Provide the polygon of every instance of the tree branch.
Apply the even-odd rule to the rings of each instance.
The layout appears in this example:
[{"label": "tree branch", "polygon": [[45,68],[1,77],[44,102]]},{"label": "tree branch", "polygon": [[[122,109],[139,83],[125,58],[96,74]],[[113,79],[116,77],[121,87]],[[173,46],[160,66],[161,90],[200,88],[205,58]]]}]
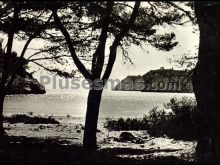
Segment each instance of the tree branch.
[{"label": "tree branch", "polygon": [[167,3],[174,7],[175,8],[181,11],[186,14],[189,19],[193,22],[195,22],[195,19],[191,16],[190,12],[185,10],[174,3],[170,1],[166,1],[165,3]]},{"label": "tree branch", "polygon": [[37,65],[46,70],[46,71],[53,72],[53,69],[48,68],[42,65],[35,61],[30,61]]},{"label": "tree branch", "polygon": [[47,25],[50,21],[52,17],[52,14],[48,19],[46,23],[44,24],[36,31],[30,36],[27,42],[26,42],[20,55],[19,58],[17,66],[13,71],[10,79],[6,86],[6,91],[9,90],[12,85],[14,80],[16,76],[17,70],[19,70],[19,68],[23,66],[22,60],[24,56],[29,45],[34,38],[41,33],[41,32]]},{"label": "tree branch", "polygon": [[104,61],[105,55],[105,50],[106,42],[108,35],[107,36],[109,25],[110,25],[111,13],[113,9],[114,2],[112,1],[111,1],[107,3],[106,12],[102,20],[102,29],[101,34],[99,38],[99,44],[94,54],[93,53],[92,66],[92,73],[96,78],[100,78],[102,70],[103,70]]},{"label": "tree branch", "polygon": [[138,2],[135,2],[134,8],[132,12],[131,16],[127,24],[128,25],[125,25],[121,32],[116,36],[114,41],[113,42],[112,46],[110,48],[110,53],[108,63],[106,69],[106,70],[102,78],[103,82],[107,82],[105,81],[108,80],[112,71],[112,69],[116,59],[117,48],[120,44],[120,42],[126,34],[130,29],[131,27],[134,23],[137,16],[139,7],[140,5],[140,1],[136,1]]},{"label": "tree branch", "polygon": [[90,79],[91,80],[93,79],[93,75],[87,70],[83,64],[79,59],[77,56],[73,43],[71,39],[70,35],[66,29],[63,25],[59,18],[57,14],[57,10],[53,9],[51,9],[52,11],[54,20],[60,30],[64,36],[66,40],[67,44],[68,47],[71,54],[73,60],[75,64],[79,70],[86,79]]},{"label": "tree branch", "polygon": [[45,57],[32,59],[26,60],[29,62],[37,61],[44,60],[56,59],[62,57],[72,57],[68,55],[61,55],[59,56]]},{"label": "tree branch", "polygon": [[51,69],[44,66],[35,61],[30,61],[42,68],[49,72],[55,73],[60,76],[67,78],[72,78],[73,76],[74,75],[67,73],[69,72],[58,70],[60,69]]}]

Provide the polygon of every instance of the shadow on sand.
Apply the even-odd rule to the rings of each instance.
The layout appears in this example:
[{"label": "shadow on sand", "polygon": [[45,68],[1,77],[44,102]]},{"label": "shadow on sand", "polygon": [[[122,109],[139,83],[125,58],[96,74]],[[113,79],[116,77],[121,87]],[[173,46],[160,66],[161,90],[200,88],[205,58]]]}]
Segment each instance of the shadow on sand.
[{"label": "shadow on sand", "polygon": [[[146,154],[148,151],[137,149],[116,148],[100,150],[95,152],[90,152],[83,149],[82,146],[69,145],[64,141],[60,141],[56,139],[48,139],[46,140],[33,138],[21,137],[6,137],[3,147],[0,152],[0,163],[11,163],[69,163],[109,163],[188,163],[175,157],[164,157],[152,159],[148,159],[140,160],[129,158],[120,158],[115,155],[130,153],[141,154]],[[157,150],[153,151],[148,152],[157,152]],[[163,152],[169,152],[168,150]]]}]

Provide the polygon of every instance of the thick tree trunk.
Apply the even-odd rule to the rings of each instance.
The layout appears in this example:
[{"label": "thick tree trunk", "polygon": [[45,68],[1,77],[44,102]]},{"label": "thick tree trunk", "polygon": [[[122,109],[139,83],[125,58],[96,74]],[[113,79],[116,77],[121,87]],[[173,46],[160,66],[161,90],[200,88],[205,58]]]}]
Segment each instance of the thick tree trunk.
[{"label": "thick tree trunk", "polygon": [[199,132],[197,148],[196,150],[197,154],[197,158],[199,162],[220,162],[220,85],[220,22],[220,9],[219,11],[220,4],[205,2],[195,2],[195,11],[199,26],[200,31],[200,35],[199,56],[198,62],[193,78],[193,84],[195,95],[197,100],[199,115],[199,121],[198,125]]},{"label": "thick tree trunk", "polygon": [[88,149],[89,150],[95,150],[97,149],[97,145],[96,136],[98,119],[99,111],[100,104],[103,90],[99,90],[91,89],[89,92],[87,103],[87,108],[85,125],[84,134],[83,144],[84,148]]}]

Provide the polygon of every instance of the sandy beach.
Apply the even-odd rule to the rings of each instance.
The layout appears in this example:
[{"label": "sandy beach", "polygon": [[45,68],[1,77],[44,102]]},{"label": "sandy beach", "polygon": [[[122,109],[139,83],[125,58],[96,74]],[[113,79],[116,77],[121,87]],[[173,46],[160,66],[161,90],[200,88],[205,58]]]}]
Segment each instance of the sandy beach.
[{"label": "sandy beach", "polygon": [[[97,132],[97,138],[99,149],[100,151],[109,150],[113,152],[116,148],[117,150],[117,157],[124,158],[132,158],[141,160],[154,158],[159,157],[163,157],[172,156],[181,159],[189,161],[193,161],[195,154],[196,141],[188,141],[176,140],[165,137],[158,138],[152,137],[145,131],[110,131],[104,128],[105,119],[100,119]],[[49,140],[55,139],[63,145],[73,145],[82,146],[84,118],[59,117],[55,117],[61,124],[28,124],[18,123],[14,124],[4,123],[5,128],[8,136],[18,137],[33,138],[44,140]],[[140,141],[131,140],[127,140],[121,141],[120,136],[122,132],[126,132],[130,133],[137,139]],[[135,152],[126,152],[126,150],[132,150]],[[123,152],[118,152],[118,151],[123,150]]]}]

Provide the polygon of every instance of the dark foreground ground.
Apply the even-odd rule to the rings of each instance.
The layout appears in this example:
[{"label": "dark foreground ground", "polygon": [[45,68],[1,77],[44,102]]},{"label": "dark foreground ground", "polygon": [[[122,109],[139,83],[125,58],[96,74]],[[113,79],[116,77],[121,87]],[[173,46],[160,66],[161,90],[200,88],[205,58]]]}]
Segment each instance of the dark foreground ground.
[{"label": "dark foreground ground", "polygon": [[[63,163],[67,164],[90,163],[101,163],[105,164],[110,163],[129,163],[127,164],[134,163],[176,163],[174,164],[183,163],[189,163],[178,159],[174,157],[166,157],[151,159],[140,160],[125,158],[120,158],[115,155],[131,152],[132,153],[134,152],[138,154],[142,154],[143,150],[125,149],[116,149],[118,148],[111,149],[107,149],[95,152],[91,152],[84,150],[81,146],[71,145],[65,145],[64,146],[65,142],[61,142],[54,139],[43,140],[41,139],[21,137],[7,137],[4,144],[3,148],[0,152],[0,164],[5,163],[35,163]],[[146,152],[148,151],[143,151]]]}]

